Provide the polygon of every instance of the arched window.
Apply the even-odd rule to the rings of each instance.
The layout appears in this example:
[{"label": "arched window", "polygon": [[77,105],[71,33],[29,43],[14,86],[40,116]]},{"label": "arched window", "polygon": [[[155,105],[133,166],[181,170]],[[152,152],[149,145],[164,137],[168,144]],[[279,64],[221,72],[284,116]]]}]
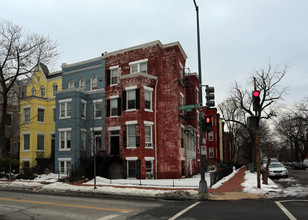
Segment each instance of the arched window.
[{"label": "arched window", "polygon": [[41,97],[44,98],[45,98],[45,88],[43,87],[41,87]]},{"label": "arched window", "polygon": [[74,80],[70,80],[72,81],[69,81],[68,86],[69,89],[74,88]]},{"label": "arched window", "polygon": [[32,96],[36,96],[36,89],[34,88],[32,88]]},{"label": "arched window", "polygon": [[84,78],[81,78],[79,82],[79,88],[85,90],[86,90],[86,83]]},{"label": "arched window", "polygon": [[91,90],[93,90],[97,89],[97,77],[95,76],[94,75],[91,79]]},{"label": "arched window", "polygon": [[52,95],[55,96],[58,89],[58,88],[57,84],[53,84],[53,90],[51,91],[53,91]]}]

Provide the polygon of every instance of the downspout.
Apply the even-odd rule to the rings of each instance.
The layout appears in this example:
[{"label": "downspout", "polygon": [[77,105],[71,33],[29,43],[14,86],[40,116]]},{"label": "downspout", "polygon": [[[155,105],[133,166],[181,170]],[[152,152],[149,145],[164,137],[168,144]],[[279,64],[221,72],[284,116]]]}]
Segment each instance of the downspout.
[{"label": "downspout", "polygon": [[158,171],[157,166],[158,162],[157,161],[157,124],[156,122],[157,118],[156,120],[157,114],[157,90],[158,78],[156,79],[155,88],[155,100],[154,115],[155,132],[155,178],[156,180],[158,175],[157,173],[157,169]]}]

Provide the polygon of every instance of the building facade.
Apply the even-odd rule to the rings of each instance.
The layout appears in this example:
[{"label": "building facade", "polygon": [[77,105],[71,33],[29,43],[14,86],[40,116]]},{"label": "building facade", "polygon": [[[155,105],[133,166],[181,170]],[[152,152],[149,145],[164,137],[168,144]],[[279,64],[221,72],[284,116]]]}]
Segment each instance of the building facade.
[{"label": "building facade", "polygon": [[62,68],[62,91],[57,92],[56,101],[56,125],[55,142],[56,146],[55,161],[55,171],[62,175],[66,175],[83,167],[85,168],[88,159],[94,156],[104,156],[105,148],[105,120],[105,61],[103,57],[99,57],[94,59],[68,65],[63,63]]},{"label": "building facade", "polygon": [[[39,161],[43,162],[45,159],[49,159],[51,164],[54,159],[55,137],[55,100],[56,92],[61,89],[62,84],[61,81],[61,72],[50,73],[48,69],[44,64],[40,64],[28,82],[26,92],[21,100],[20,105],[20,168],[31,168],[35,167],[39,169],[40,164]],[[43,163],[46,165],[47,160]],[[53,170],[53,166],[49,168]]]},{"label": "building facade", "polygon": [[105,115],[106,119],[105,132],[106,160],[110,162],[105,163],[108,177],[113,178],[179,178],[198,173],[198,124],[197,120],[198,110],[193,108],[191,112],[180,111],[178,106],[198,103],[198,78],[196,74],[187,73],[185,69],[186,55],[180,43],[162,44],[159,40],[149,43],[109,53],[104,54],[106,65],[106,100],[105,104],[106,110]]}]

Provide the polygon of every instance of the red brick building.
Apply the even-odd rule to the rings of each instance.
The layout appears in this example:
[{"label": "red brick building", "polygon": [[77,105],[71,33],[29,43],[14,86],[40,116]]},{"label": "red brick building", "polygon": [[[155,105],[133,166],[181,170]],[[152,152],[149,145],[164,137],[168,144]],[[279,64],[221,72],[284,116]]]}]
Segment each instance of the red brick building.
[{"label": "red brick building", "polygon": [[105,164],[108,168],[108,178],[179,178],[199,173],[198,162],[199,155],[198,128],[198,109],[191,109],[190,113],[179,109],[179,105],[197,104],[199,83],[197,74],[188,72],[185,65],[187,57],[179,42],[163,44],[159,41],[149,43],[109,53],[104,53],[105,61],[106,79],[105,97],[106,101],[105,106],[106,117],[105,121],[106,135],[105,141],[107,162]]}]

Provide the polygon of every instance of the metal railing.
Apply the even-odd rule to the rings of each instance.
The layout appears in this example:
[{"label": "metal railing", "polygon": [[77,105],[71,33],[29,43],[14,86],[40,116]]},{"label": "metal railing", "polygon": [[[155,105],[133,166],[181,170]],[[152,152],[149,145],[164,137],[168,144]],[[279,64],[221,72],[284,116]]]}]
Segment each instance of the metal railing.
[{"label": "metal railing", "polygon": [[210,173],[210,187],[212,186],[220,180],[226,176],[227,176],[233,172],[233,167],[231,166],[232,167],[227,167],[217,171],[211,172]]}]

